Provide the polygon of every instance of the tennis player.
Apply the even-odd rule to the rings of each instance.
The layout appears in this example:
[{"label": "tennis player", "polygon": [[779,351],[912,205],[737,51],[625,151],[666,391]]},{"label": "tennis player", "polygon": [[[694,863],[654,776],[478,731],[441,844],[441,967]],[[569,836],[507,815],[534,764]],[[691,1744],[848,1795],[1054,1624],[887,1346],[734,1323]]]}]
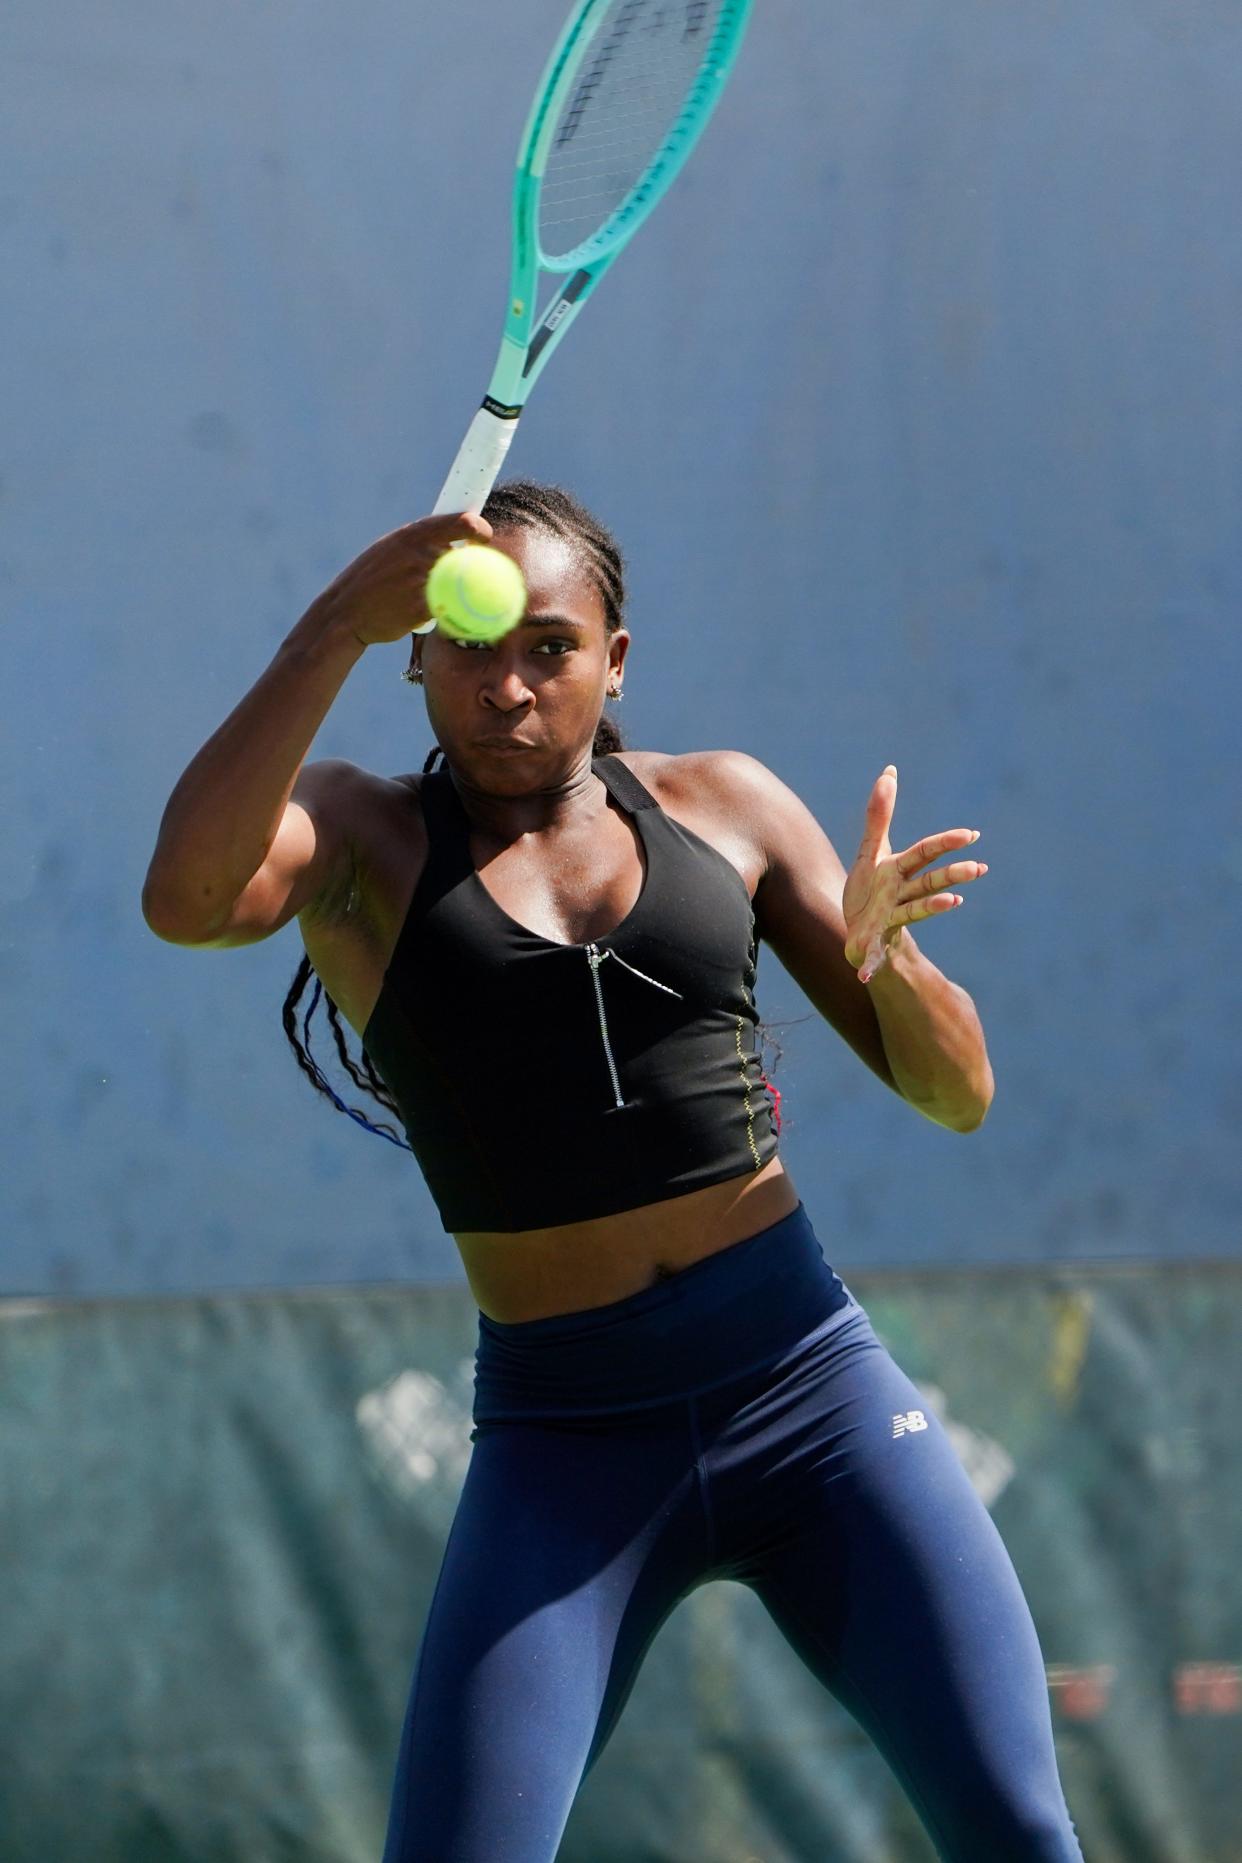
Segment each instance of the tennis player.
[{"label": "tennis player", "polygon": [[[798,1656],[867,1731],[904,1787],[940,1856],[955,1863],[1063,1863],[1081,1856],[1057,1773],[1043,1660],[1029,1611],[1003,1542],[938,1423],[825,1257],[778,1150],[779,1103],[760,1066],[754,986],[764,940],[862,1062],[920,1114],[956,1134],[980,1127],[994,1086],[973,1002],[919,951],[909,930],[985,872],[965,827],[927,836],[896,855],[888,842],[897,782],[890,765],[865,803],[861,849],[849,874],[807,807],[761,763],[733,751],[677,755],[623,750],[604,708],[622,697],[628,647],[621,557],[611,536],[562,490],[516,481],[493,491],[481,514],[423,519],[378,540],[313,603],[253,688],[187,768],[166,809],[143,900],[149,924],[166,939],[209,948],[255,942],[299,914],[307,952],[285,1007],[286,1028],[314,1084],[332,1092],[297,1036],[293,1010],[314,965],[339,1039],[338,1008],[364,1042],[363,1084],[399,1118],[462,1260],[479,1312],[471,1458],[420,1646],[399,1750],[384,1863],[546,1863],[555,1857],[577,1790],[614,1729],[648,1646],[681,1599],[713,1578],[750,1585]],[[320,722],[361,654],[427,620],[423,587],[430,565],[455,537],[488,538],[518,560],[530,591],[525,621],[493,646],[416,635],[408,675],[422,687],[442,763],[390,781],[338,760],[301,766]]]}]

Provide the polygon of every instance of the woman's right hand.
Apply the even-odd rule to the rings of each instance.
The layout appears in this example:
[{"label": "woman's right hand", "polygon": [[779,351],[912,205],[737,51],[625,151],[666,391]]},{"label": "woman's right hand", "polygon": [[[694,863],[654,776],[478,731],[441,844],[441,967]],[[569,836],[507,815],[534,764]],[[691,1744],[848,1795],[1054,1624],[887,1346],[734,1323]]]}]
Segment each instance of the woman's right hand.
[{"label": "woman's right hand", "polygon": [[426,579],[433,565],[455,540],[488,541],[493,533],[491,525],[476,513],[464,512],[420,518],[379,538],[347,566],[317,599],[315,605],[352,632],[364,646],[401,640],[431,618],[426,603]]}]

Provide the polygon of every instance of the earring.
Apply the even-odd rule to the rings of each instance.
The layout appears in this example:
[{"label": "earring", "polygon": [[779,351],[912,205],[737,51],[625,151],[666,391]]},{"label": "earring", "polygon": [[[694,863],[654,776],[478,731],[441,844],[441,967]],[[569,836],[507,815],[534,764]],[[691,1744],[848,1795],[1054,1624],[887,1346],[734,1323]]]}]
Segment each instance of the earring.
[{"label": "earring", "polygon": [[621,701],[624,695],[620,687],[610,687],[606,694],[607,698],[617,702]]},{"label": "earring", "polygon": [[401,678],[415,685],[423,685],[423,675],[420,667],[408,667],[401,673]]}]

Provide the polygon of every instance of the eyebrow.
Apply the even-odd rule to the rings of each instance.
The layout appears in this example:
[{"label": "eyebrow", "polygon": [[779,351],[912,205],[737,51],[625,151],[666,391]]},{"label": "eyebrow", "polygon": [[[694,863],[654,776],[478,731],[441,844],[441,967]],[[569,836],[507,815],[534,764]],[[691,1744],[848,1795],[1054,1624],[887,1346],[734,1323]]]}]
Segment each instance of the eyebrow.
[{"label": "eyebrow", "polygon": [[545,615],[532,615],[528,614],[520,625],[525,626],[559,627],[583,631],[587,624],[573,618],[557,614]]}]

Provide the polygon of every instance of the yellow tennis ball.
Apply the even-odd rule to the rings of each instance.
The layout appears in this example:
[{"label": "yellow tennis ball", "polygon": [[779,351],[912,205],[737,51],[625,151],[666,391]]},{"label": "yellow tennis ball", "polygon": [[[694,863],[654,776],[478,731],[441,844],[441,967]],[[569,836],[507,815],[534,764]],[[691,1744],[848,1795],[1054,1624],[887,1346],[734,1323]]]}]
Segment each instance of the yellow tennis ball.
[{"label": "yellow tennis ball", "polygon": [[442,630],[452,638],[491,641],[508,632],[525,614],[527,592],[522,574],[512,557],[486,544],[467,543],[447,550],[433,565],[426,582],[427,608]]}]

